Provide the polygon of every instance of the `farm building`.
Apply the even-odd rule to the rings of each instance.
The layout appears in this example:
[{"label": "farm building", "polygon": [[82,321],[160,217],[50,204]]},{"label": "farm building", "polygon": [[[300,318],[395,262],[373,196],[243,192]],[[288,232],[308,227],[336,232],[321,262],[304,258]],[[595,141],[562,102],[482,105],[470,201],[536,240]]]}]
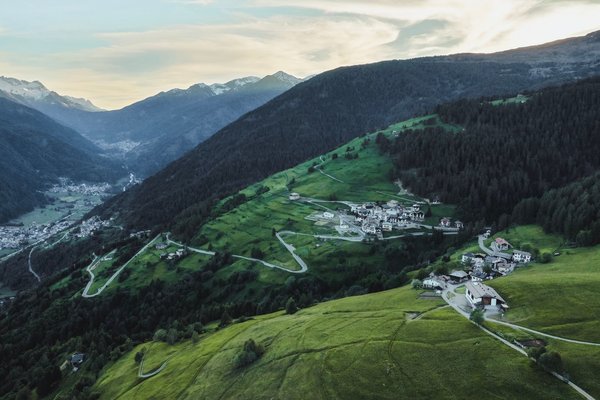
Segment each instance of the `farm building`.
[{"label": "farm building", "polygon": [[505,239],[499,237],[495,239],[496,247],[497,245],[498,250],[502,251],[507,250],[511,247],[510,243],[505,240]]},{"label": "farm building", "polygon": [[483,307],[492,306],[502,306],[506,307],[506,301],[492,288],[482,283],[469,281],[465,285],[466,288],[465,295],[469,303],[473,308],[483,306]]},{"label": "farm building", "polygon": [[531,253],[523,251],[517,250],[516,249],[513,253],[513,258],[512,256],[513,261],[520,263],[528,263],[530,262],[532,258]]},{"label": "farm building", "polygon": [[431,276],[425,279],[424,279],[422,284],[423,288],[428,289],[438,289],[440,290],[445,288],[446,287],[446,283],[440,278],[433,276]]},{"label": "farm building", "polygon": [[448,275],[453,282],[458,283],[462,282],[468,279],[468,275],[465,271],[457,270],[452,272]]},{"label": "farm building", "polygon": [[300,195],[299,194],[294,192],[289,195],[289,200],[294,201],[298,200],[300,199]]}]

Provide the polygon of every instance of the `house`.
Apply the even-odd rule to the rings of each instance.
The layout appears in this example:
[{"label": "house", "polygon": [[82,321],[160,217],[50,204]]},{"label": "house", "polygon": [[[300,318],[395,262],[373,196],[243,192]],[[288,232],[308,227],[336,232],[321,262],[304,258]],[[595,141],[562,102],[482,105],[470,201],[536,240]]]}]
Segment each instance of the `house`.
[{"label": "house", "polygon": [[474,282],[470,281],[465,284],[466,291],[465,292],[465,296],[470,305],[474,308],[478,307],[499,306],[506,308],[506,301],[492,288],[480,282]]},{"label": "house", "polygon": [[446,284],[442,279],[435,276],[431,276],[423,280],[422,284],[423,288],[428,289],[432,289],[441,290],[446,288]]},{"label": "house", "polygon": [[391,208],[393,208],[397,207],[399,203],[398,202],[397,200],[390,200],[387,202],[387,206]]},{"label": "house", "polygon": [[377,232],[377,227],[375,224],[369,223],[364,223],[361,228],[364,233],[371,234],[376,234]]},{"label": "house", "polygon": [[507,250],[511,247],[512,247],[509,242],[508,242],[504,239],[499,237],[495,239],[495,243],[497,248],[499,251],[503,251]]},{"label": "house", "polygon": [[456,228],[460,230],[464,229],[464,223],[458,220],[456,220],[455,223],[454,222]]},{"label": "house", "polygon": [[517,262],[518,263],[528,263],[530,262],[532,258],[531,253],[525,251],[515,250],[512,257],[513,261]]},{"label": "house", "polygon": [[83,353],[73,353],[68,360],[73,368],[74,371],[77,371],[81,365],[82,365],[86,358],[86,355]]},{"label": "house", "polygon": [[300,195],[299,194],[294,192],[289,195],[289,200],[294,201],[298,200],[300,199]]},{"label": "house", "polygon": [[155,246],[156,250],[163,250],[167,248],[167,244],[163,242],[159,243],[158,242]]},{"label": "house", "polygon": [[440,221],[440,226],[445,228],[449,228],[451,226],[451,222],[449,218],[442,218]]},{"label": "house", "polygon": [[450,279],[455,283],[460,283],[466,281],[468,278],[468,274],[464,271],[459,270],[455,270],[449,274]]},{"label": "house", "polygon": [[334,218],[334,214],[330,212],[325,212],[322,214],[323,218],[328,219],[332,219]]},{"label": "house", "polygon": [[505,275],[512,273],[514,271],[514,267],[515,267],[513,263],[506,263],[502,264],[497,267],[497,270],[500,274]]},{"label": "house", "polygon": [[420,204],[413,204],[412,206],[413,210],[418,211],[419,211],[421,207]]},{"label": "house", "polygon": [[483,267],[484,263],[485,263],[484,258],[484,256],[480,254],[466,253],[467,254],[463,254],[461,260],[464,264],[468,264],[472,265],[476,267]]},{"label": "house", "polygon": [[381,225],[382,230],[385,231],[389,232],[392,231],[393,226],[392,223],[388,222],[383,222]]}]

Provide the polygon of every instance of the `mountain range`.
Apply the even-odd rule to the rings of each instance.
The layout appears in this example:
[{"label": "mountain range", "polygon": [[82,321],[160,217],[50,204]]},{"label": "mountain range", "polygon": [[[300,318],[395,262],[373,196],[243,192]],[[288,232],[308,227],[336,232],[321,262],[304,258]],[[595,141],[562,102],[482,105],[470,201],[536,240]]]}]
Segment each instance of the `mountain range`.
[{"label": "mountain range", "polygon": [[374,64],[341,68],[321,74],[293,88],[227,126],[193,150],[135,188],[112,199],[98,211],[107,216],[118,213],[129,226],[144,227],[164,226],[194,219],[201,222],[206,204],[278,171],[320,154],[362,133],[386,126],[393,122],[430,110],[437,104],[457,99],[506,94],[534,89],[591,76],[600,73],[600,34],[596,32],[588,35],[537,46],[491,54],[468,54],[382,62]]},{"label": "mountain range", "polygon": [[120,160],[131,170],[142,176],[148,176],[182,155],[234,120],[303,81],[281,71],[263,78],[247,77],[233,80],[223,84],[195,84],[186,89],[175,89],[160,93],[119,110],[111,111],[100,110],[87,101],[74,99],[51,92],[38,82],[29,82],[8,78],[0,80],[0,93],[14,100],[43,112],[61,123],[74,129],[101,147],[103,151]]}]

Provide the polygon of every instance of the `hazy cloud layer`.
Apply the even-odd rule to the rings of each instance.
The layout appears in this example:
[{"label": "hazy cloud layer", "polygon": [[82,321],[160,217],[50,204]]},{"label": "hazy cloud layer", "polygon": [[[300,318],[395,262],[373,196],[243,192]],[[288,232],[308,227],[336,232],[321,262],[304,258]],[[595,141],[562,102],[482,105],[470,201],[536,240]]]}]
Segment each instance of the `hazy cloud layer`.
[{"label": "hazy cloud layer", "polygon": [[[99,28],[76,35],[65,33],[69,26],[48,28],[45,36],[16,32],[11,43],[14,25],[3,31],[4,21],[0,15],[0,74],[43,81],[52,89],[67,94],[89,98],[100,106],[109,108],[120,107],[160,91],[176,87],[186,87],[194,83],[222,81],[246,75],[264,75],[281,69],[301,77],[340,66],[390,59],[470,51],[489,52],[539,43],[600,29],[600,4],[596,1],[482,0],[402,0],[341,1],[333,0],[250,0],[246,1],[216,0],[147,0],[156,13],[173,11],[164,25],[158,22],[136,29],[128,29],[127,19],[145,18],[142,14],[124,12],[120,26],[113,21],[104,30]],[[59,13],[61,7],[47,5],[49,13]],[[40,46],[45,39],[49,45]]]}]

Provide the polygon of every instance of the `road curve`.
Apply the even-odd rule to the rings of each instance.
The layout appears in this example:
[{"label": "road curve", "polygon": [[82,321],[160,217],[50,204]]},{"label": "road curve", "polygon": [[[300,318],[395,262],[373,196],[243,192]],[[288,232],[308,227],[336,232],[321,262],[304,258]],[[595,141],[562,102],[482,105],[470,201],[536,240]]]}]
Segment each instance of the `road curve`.
[{"label": "road curve", "polygon": [[90,280],[84,289],[81,297],[88,298],[95,297],[99,295],[111,284],[113,280],[117,278],[120,273],[140,254],[144,252],[148,247],[154,243],[154,241],[161,235],[158,235],[153,239],[141,249],[131,258],[113,274],[97,292],[93,294],[89,294],[89,291],[93,283],[95,277],[92,271],[95,266],[93,261],[86,269],[90,276]]}]

